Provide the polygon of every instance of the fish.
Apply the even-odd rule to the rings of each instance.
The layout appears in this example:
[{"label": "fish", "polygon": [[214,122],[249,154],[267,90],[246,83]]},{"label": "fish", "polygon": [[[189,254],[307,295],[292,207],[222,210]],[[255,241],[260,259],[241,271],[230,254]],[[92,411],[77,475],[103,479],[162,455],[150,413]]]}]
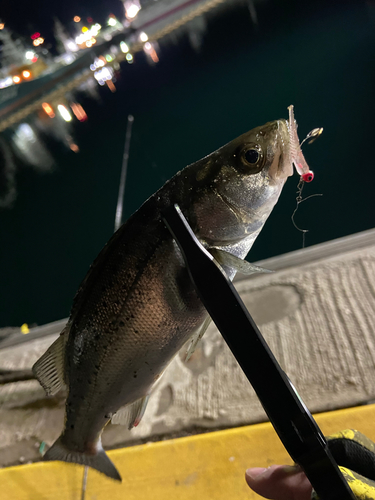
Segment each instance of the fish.
[{"label": "fish", "polygon": [[199,241],[212,254],[229,278],[233,279],[237,271],[250,274],[261,269],[244,260],[279,198],[286,180],[293,172],[290,147],[290,132],[287,120],[280,119],[252,129],[205,157],[181,170],[153,195],[118,229],[93,262],[74,299],[69,320],[58,338],[33,366],[33,372],[49,396],[63,389],[67,391],[64,431],[44,455],[43,460],[57,460],[89,466],[113,479],[121,481],[120,474],[102,447],[101,433],[109,422],[127,425],[129,429],[140,423],[153,388],[175,355],[190,339],[189,356],[207,328],[210,318],[198,296],[188,273],[182,254],[163,221],[162,213],[169,206],[177,203]]}]

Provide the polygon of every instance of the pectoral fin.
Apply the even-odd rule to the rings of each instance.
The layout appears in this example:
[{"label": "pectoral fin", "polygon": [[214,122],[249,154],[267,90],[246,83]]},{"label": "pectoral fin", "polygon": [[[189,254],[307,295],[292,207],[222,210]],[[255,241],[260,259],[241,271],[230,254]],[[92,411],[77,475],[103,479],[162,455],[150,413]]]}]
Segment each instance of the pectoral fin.
[{"label": "pectoral fin", "polygon": [[54,395],[62,389],[66,387],[64,374],[65,368],[65,348],[66,342],[69,332],[69,328],[65,326],[65,328],[58,338],[48,349],[34,365],[32,368],[33,373],[40,383],[48,396]]},{"label": "pectoral fin", "polygon": [[207,329],[211,321],[211,317],[209,316],[208,316],[201,327],[193,336],[190,343],[186,354],[186,358],[185,361],[188,361],[194,352],[197,346],[197,345],[203,336]]},{"label": "pectoral fin", "polygon": [[113,424],[126,425],[129,430],[137,426],[140,422],[145,412],[150,395],[146,395],[146,396],[137,400],[131,404],[120,408],[117,412],[113,415],[111,420]]},{"label": "pectoral fin", "polygon": [[257,266],[235,256],[230,253],[220,249],[212,247],[211,246],[208,250],[214,258],[220,265],[230,267],[243,274],[248,275],[255,273],[269,273],[274,272]]}]

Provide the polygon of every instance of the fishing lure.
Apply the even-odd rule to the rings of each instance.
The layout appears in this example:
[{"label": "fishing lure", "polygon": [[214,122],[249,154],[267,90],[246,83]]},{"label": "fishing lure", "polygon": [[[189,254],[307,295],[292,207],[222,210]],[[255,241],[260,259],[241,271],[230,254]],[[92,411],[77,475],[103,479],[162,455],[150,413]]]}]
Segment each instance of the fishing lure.
[{"label": "fishing lure", "polygon": [[302,144],[307,140],[310,143],[318,137],[320,136],[323,131],[323,128],[316,128],[309,132],[305,139],[300,144],[297,132],[297,124],[294,117],[294,106],[290,105],[288,108],[289,112],[289,120],[288,125],[290,141],[289,147],[290,151],[291,160],[300,176],[301,176],[302,180],[308,183],[314,179],[314,173],[310,169],[305,159],[301,149]]}]

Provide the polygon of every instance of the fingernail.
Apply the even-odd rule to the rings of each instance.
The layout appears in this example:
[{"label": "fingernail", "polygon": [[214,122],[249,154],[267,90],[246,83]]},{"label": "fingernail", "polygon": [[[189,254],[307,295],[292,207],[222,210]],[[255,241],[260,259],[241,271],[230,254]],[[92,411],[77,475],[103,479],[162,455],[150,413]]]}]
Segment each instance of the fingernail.
[{"label": "fingernail", "polygon": [[258,467],[254,468],[250,468],[246,470],[246,475],[252,479],[255,479],[261,475],[268,469],[264,468],[261,468]]},{"label": "fingernail", "polygon": [[287,473],[294,474],[302,471],[301,467],[299,465],[295,464],[296,465],[286,465],[282,467],[281,468],[282,471]]}]

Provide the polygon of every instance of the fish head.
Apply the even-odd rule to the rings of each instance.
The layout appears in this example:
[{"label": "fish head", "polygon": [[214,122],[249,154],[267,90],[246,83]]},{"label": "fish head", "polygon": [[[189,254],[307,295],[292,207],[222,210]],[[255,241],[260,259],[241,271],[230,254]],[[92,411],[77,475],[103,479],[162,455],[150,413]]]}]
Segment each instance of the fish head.
[{"label": "fish head", "polygon": [[197,180],[205,186],[204,195],[199,198],[199,203],[194,204],[194,217],[197,222],[197,235],[209,245],[221,246],[232,245],[246,238],[255,240],[278,199],[286,179],[294,173],[289,152],[289,134],[287,120],[280,119],[256,128],[240,136],[205,158],[196,173]]}]

